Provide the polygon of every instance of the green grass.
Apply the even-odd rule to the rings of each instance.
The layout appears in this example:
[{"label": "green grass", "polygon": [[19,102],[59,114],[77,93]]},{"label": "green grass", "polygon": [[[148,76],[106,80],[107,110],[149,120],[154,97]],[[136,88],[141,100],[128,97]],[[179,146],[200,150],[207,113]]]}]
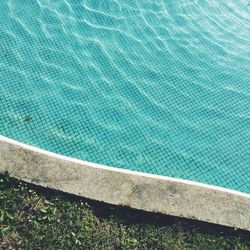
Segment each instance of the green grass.
[{"label": "green grass", "polygon": [[41,188],[12,179],[7,175],[0,175],[0,249],[203,249],[250,249],[250,236],[247,232],[235,230],[223,227],[167,216],[139,211],[127,208],[113,206],[84,199],[48,189]]}]

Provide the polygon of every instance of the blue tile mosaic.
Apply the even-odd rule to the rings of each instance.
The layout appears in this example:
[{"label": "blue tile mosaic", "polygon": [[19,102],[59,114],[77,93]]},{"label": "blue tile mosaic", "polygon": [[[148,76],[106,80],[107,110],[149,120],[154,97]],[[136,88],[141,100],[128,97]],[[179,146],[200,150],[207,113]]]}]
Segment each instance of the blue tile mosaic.
[{"label": "blue tile mosaic", "polygon": [[30,0],[16,1],[6,0],[0,2],[0,134],[37,147],[68,156],[114,167],[196,181],[250,193],[250,10],[249,1],[244,0],[216,1],[197,1],[110,0],[102,1],[90,0]]}]

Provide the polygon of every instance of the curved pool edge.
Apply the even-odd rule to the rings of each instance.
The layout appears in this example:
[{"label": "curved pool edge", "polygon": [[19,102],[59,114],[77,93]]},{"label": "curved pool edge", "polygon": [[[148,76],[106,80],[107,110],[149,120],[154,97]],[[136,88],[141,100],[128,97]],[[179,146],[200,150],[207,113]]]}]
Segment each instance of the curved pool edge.
[{"label": "curved pool edge", "polygon": [[96,200],[116,205],[128,206],[137,209],[193,219],[237,228],[250,231],[250,194],[243,193],[228,189],[196,182],[169,177],[143,173],[106,166],[75,159],[57,154],[15,141],[0,135],[0,173],[8,171],[11,176],[21,179],[27,182]]}]

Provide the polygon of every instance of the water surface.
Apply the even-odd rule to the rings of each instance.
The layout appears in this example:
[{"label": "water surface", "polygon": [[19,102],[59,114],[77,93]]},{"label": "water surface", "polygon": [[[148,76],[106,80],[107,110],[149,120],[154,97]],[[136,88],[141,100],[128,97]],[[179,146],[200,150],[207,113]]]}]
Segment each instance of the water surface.
[{"label": "water surface", "polygon": [[0,134],[37,147],[68,156],[88,161],[131,170],[197,181],[250,193],[250,4],[248,0],[233,0],[223,1],[207,0],[169,1],[139,0],[100,0],[50,0],[0,1]]}]

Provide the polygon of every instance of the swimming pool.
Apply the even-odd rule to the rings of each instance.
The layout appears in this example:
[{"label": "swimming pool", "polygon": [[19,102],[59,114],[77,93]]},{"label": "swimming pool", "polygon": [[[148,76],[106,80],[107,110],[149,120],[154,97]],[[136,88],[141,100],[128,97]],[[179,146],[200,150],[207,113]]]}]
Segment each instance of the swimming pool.
[{"label": "swimming pool", "polygon": [[72,0],[50,1],[46,0],[20,1],[0,1],[0,134],[11,139],[65,156],[91,162],[123,169],[192,181],[225,188],[250,194],[250,19],[250,6],[247,0],[213,1],[198,0],[194,1],[110,1]]}]

